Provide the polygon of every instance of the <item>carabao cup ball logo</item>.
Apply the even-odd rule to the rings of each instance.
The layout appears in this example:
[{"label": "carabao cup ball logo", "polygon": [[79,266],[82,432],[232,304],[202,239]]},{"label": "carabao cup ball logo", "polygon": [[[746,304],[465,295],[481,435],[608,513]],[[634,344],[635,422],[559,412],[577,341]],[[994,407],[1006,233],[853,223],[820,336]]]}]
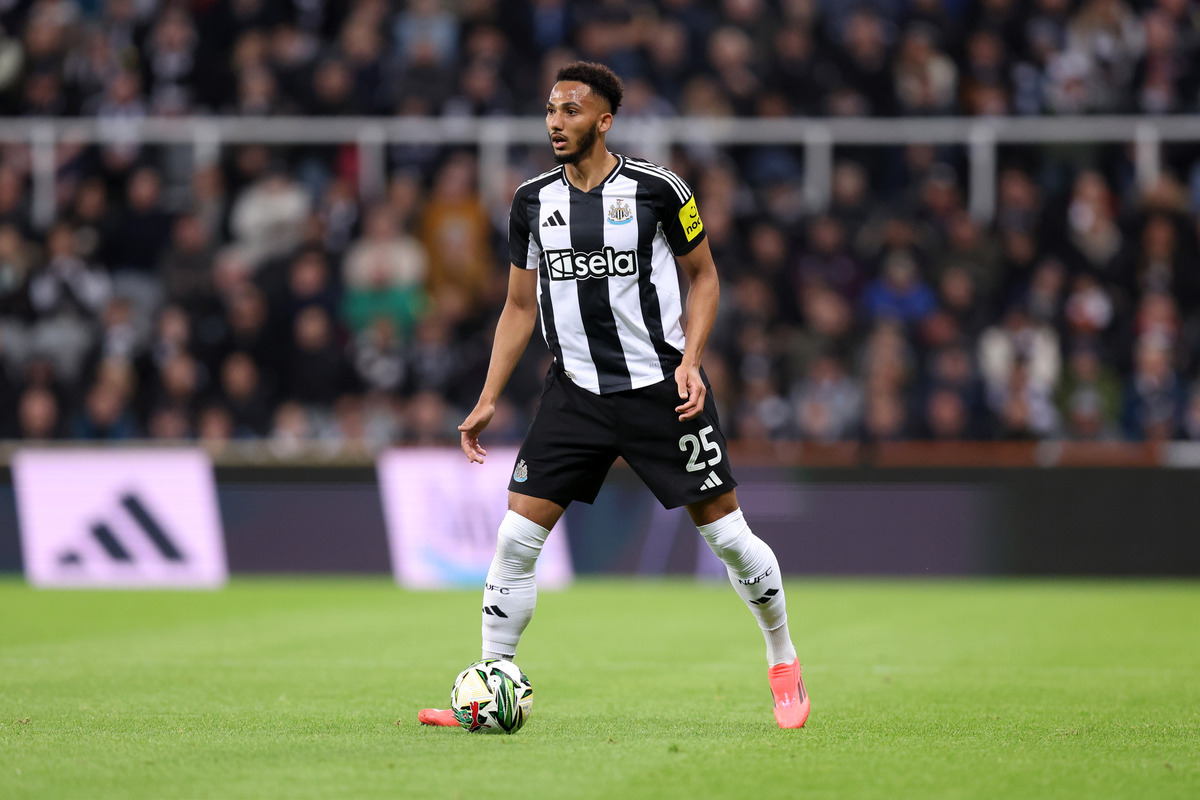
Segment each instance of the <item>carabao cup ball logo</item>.
[{"label": "carabao cup ball logo", "polygon": [[510,661],[499,659],[485,659],[471,665],[459,675],[452,690],[451,701],[453,713],[461,728],[473,733],[514,733],[524,725],[531,712],[533,691],[528,679],[520,669]]}]

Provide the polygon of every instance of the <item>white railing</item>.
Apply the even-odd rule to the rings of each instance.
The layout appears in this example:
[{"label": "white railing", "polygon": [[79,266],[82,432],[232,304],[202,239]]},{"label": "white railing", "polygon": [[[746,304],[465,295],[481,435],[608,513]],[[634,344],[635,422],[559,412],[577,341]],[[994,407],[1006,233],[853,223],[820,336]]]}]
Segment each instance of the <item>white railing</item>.
[{"label": "white railing", "polygon": [[[996,147],[1005,144],[1132,143],[1138,184],[1145,187],[1159,176],[1162,142],[1200,141],[1200,116],[1151,117],[1105,116],[1095,117],[895,119],[860,118],[797,118],[773,119],[689,118],[621,119],[608,138],[616,148],[632,148],[651,160],[664,161],[672,145],[786,145],[804,148],[804,197],[810,209],[824,208],[829,197],[835,145],[961,144],[967,148],[970,168],[968,208],[977,219],[990,220],[994,211],[996,188]],[[478,146],[481,192],[493,207],[507,207],[504,175],[511,146],[546,143],[546,133],[540,118],[300,118],[193,117],[120,120],[41,118],[0,120],[0,143],[29,143],[33,175],[32,209],[35,223],[44,227],[54,220],[56,147],[59,143],[144,144],[191,144],[196,165],[213,164],[224,145],[249,144],[356,143],[359,147],[359,189],[366,199],[380,195],[385,175],[385,147],[390,144]]]}]

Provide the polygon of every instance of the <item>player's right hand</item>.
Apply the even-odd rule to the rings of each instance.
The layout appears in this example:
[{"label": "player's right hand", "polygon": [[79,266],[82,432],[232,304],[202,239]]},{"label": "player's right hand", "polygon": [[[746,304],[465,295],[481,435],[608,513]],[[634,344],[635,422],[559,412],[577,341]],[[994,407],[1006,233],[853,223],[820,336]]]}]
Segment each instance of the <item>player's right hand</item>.
[{"label": "player's right hand", "polygon": [[471,463],[483,463],[487,452],[479,443],[479,435],[490,422],[495,412],[495,405],[479,403],[458,428],[461,433],[461,447]]}]

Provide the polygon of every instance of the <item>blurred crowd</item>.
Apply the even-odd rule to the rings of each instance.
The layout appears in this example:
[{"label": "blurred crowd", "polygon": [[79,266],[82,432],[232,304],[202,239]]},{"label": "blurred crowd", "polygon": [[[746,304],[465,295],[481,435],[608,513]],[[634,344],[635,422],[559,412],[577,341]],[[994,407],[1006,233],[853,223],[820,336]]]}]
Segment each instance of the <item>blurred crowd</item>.
[{"label": "blurred crowd", "polygon": [[1194,0],[602,0],[587,3],[564,0],[31,0],[1,0],[0,5],[0,113],[8,115],[129,117],[149,114],[456,115],[540,113],[545,79],[568,54],[609,63],[629,84],[627,114],[736,115],[1028,115],[1066,113],[1195,113],[1200,111],[1200,10]]},{"label": "blurred crowd", "polygon": [[[481,385],[506,282],[507,208],[490,207],[479,197],[477,156],[470,148],[390,146],[383,194],[363,200],[354,145],[225,146],[218,164],[195,164],[190,147],[114,139],[100,146],[59,145],[54,223],[39,227],[31,211],[29,147],[0,144],[0,438],[267,440],[283,448],[312,440],[373,451],[390,443],[452,442]],[[676,148],[668,164],[693,185],[722,280],[722,309],[705,359],[728,434],[745,440],[1200,439],[1200,144],[1164,146],[1162,173],[1152,186],[1138,186],[1127,146],[1002,147],[995,219],[977,220],[965,210],[966,156],[958,147],[837,147],[829,208],[806,208],[800,147]],[[617,115],[784,116],[1200,112],[1200,4],[1189,0],[873,0],[757,0],[625,2],[374,0],[0,0],[0,113],[5,116],[352,115],[540,114],[554,69],[577,56],[607,61],[627,80],[626,104]],[[535,336],[488,431],[492,442],[519,441],[536,403],[548,357]],[[505,180],[511,188],[552,165],[548,148],[514,148]]]}]

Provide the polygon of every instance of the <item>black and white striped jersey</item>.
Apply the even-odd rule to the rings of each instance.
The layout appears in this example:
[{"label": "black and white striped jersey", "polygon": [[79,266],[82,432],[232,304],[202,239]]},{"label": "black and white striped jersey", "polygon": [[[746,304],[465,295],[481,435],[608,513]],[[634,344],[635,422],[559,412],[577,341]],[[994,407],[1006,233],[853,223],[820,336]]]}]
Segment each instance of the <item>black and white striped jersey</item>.
[{"label": "black and white striped jersey", "polygon": [[529,180],[516,190],[510,213],[510,258],[515,267],[539,270],[538,299],[543,334],[550,350],[574,384],[594,393],[603,394],[648,386],[672,376],[685,348],[681,286],[674,256],[689,253],[706,235],[688,184],[668,169],[646,161],[618,155],[618,164],[602,183],[587,193],[569,184],[562,166]]}]

